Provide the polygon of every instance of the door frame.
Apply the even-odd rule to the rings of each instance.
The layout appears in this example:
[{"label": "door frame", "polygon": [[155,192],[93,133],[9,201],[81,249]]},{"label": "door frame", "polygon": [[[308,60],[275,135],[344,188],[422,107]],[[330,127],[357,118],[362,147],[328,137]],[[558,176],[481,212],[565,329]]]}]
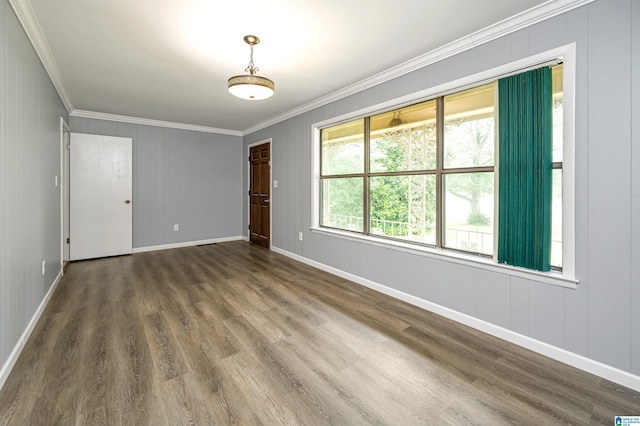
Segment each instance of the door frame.
[{"label": "door frame", "polygon": [[269,245],[268,249],[270,250],[273,244],[273,212],[272,214],[274,196],[272,175],[273,171],[273,149],[272,138],[267,139],[252,143],[247,146],[246,154],[247,174],[247,185],[245,194],[247,202],[247,228],[245,229],[247,241],[250,241],[251,236],[249,228],[250,224],[251,204],[250,193],[251,179],[250,152],[252,147],[265,144],[269,144],[270,150],[270,158],[269,177],[270,193],[269,214]]},{"label": "door frame", "polygon": [[[68,245],[66,241],[65,230],[65,224],[69,223],[69,202],[65,203],[65,195],[69,200],[69,151],[66,144],[70,142],[70,137],[71,131],[69,126],[64,117],[60,117],[60,177],[59,182],[60,188],[60,215],[61,219],[60,226],[60,250],[61,248],[60,257],[61,272],[64,276],[64,266],[69,260],[68,250]],[[69,141],[65,143],[65,131],[69,136]]]}]

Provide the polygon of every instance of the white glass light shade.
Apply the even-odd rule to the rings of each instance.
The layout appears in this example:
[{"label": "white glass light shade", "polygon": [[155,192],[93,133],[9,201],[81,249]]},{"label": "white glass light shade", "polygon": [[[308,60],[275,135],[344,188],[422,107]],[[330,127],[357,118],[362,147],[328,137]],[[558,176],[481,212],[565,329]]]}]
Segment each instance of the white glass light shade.
[{"label": "white glass light shade", "polygon": [[275,91],[275,86],[274,82],[267,78],[255,75],[240,75],[232,77],[228,80],[228,89],[230,93],[240,98],[248,100],[261,100],[271,97]]}]

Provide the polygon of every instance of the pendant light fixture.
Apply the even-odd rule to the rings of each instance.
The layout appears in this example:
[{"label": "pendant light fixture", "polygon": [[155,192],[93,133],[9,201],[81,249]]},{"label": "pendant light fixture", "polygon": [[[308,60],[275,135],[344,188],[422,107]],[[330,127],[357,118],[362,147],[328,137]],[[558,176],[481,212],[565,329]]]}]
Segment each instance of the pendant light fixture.
[{"label": "pendant light fixture", "polygon": [[228,89],[230,93],[240,98],[248,100],[261,100],[271,97],[275,92],[275,85],[273,81],[267,78],[256,75],[259,70],[254,64],[253,59],[253,51],[254,45],[258,44],[260,40],[257,36],[247,35],[244,40],[250,47],[250,61],[248,67],[244,70],[250,74],[244,75],[239,75],[229,78],[228,83]]}]

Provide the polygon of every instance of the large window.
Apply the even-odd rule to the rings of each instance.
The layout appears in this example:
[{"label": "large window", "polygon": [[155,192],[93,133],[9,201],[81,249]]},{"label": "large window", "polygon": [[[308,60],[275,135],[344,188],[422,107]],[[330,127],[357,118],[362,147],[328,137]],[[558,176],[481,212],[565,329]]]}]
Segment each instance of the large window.
[{"label": "large window", "polygon": [[[544,255],[546,267],[525,267],[541,270],[562,269],[562,234],[563,108],[563,65],[555,65],[542,74],[550,83],[551,90],[530,101],[530,92],[516,93],[523,84],[542,91],[527,73],[519,74],[524,82],[511,82],[507,77],[401,108],[320,129],[319,226],[489,257],[510,263],[512,258],[503,254],[509,250],[526,251],[531,249],[512,235],[549,233],[542,243],[550,246]],[[541,204],[542,220],[550,226],[538,228],[534,223],[522,232],[510,197],[517,201],[530,196],[518,189],[529,185],[521,182],[536,182],[530,193],[548,192],[549,202]],[[548,139],[549,149],[532,166],[534,170],[548,168],[548,181],[518,165],[522,158],[517,156],[501,159],[500,145],[505,153],[513,144],[524,143],[521,151],[527,153],[530,146],[544,145]],[[534,124],[511,123],[513,130],[509,134],[509,123],[499,121],[517,120],[510,116],[526,117]],[[539,117],[547,114],[550,126],[538,126]],[[509,169],[506,165],[513,158],[516,164]],[[498,192],[501,172],[503,189]]]}]

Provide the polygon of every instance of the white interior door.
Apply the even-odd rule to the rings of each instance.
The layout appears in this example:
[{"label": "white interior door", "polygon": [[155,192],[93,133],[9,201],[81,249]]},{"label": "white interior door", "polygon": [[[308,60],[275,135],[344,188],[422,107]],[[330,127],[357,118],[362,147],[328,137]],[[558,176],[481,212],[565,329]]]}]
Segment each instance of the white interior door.
[{"label": "white interior door", "polygon": [[132,139],[128,138],[72,133],[70,145],[70,260],[76,260],[130,254],[132,249]]},{"label": "white interior door", "polygon": [[69,160],[70,130],[63,118],[61,118],[62,136],[61,146],[62,160],[62,169],[61,173],[62,195],[62,251],[63,255],[62,258],[63,264],[70,260],[69,245],[70,232],[69,221],[69,202],[70,197],[69,192],[70,187],[69,180],[69,175],[70,165]]}]

